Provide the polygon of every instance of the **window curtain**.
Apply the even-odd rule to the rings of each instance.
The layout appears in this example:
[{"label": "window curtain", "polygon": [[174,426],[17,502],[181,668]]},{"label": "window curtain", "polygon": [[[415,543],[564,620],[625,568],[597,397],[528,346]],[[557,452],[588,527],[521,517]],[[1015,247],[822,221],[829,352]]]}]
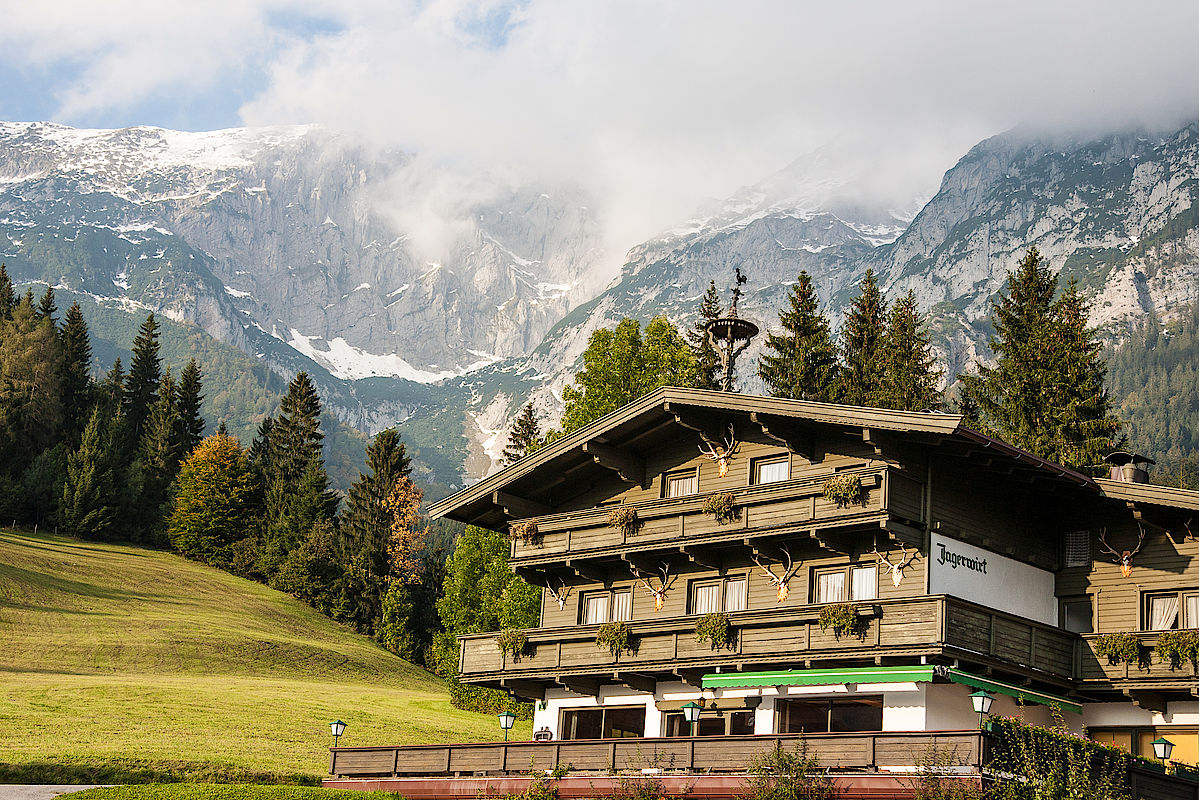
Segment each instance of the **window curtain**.
[{"label": "window curtain", "polygon": [[817,581],[816,603],[840,602],[845,599],[845,572],[839,571],[818,574]]},{"label": "window curtain", "polygon": [[627,621],[631,620],[631,615],[632,593],[629,591],[619,591],[614,593],[613,598],[612,620],[616,621]]},{"label": "window curtain", "polygon": [[599,624],[609,622],[609,595],[605,593],[592,595],[587,596],[586,600],[584,624]]},{"label": "window curtain", "polygon": [[877,598],[877,566],[852,568],[851,600],[869,600]]},{"label": "window curtain", "polygon": [[725,604],[724,611],[731,612],[746,610],[746,579],[731,579],[726,582],[725,589]]},{"label": "window curtain", "polygon": [[1174,628],[1178,615],[1179,604],[1177,596],[1151,597],[1150,604],[1150,630],[1168,630]]},{"label": "window curtain", "polygon": [[708,614],[720,611],[721,588],[720,584],[713,583],[695,585],[694,593],[693,614]]}]

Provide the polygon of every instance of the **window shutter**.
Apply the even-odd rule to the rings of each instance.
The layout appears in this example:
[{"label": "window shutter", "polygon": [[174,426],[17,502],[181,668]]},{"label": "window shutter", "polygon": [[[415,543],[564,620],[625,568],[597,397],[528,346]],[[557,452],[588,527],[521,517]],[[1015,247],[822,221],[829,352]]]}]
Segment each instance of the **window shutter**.
[{"label": "window shutter", "polygon": [[1091,532],[1088,530],[1068,531],[1064,538],[1064,567],[1089,567],[1091,563]]}]

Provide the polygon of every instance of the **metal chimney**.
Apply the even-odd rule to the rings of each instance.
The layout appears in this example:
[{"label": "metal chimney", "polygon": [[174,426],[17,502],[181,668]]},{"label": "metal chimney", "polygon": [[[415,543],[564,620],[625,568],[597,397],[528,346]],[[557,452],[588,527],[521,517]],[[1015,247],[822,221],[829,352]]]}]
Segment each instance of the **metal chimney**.
[{"label": "metal chimney", "polygon": [[1138,454],[1121,451],[1116,451],[1105,457],[1104,461],[1110,465],[1109,477],[1113,480],[1134,483],[1149,483],[1148,471],[1144,465],[1157,463],[1152,459]]}]

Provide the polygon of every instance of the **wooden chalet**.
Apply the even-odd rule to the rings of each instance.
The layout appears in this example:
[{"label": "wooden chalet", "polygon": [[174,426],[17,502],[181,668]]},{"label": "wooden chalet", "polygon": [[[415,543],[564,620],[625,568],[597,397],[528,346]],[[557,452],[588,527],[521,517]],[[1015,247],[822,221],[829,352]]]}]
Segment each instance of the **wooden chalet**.
[{"label": "wooden chalet", "polygon": [[[460,680],[503,690],[535,704],[534,731],[563,763],[598,758],[596,770],[619,768],[616,740],[639,739],[638,752],[673,752],[669,741],[685,739],[689,769],[712,772],[742,769],[755,740],[804,734],[822,741],[821,760],[877,772],[911,766],[919,748],[914,737],[963,736],[972,760],[983,758],[970,694],[982,688],[997,698],[990,712],[1046,723],[1057,716],[1073,729],[1147,756],[1151,739],[1167,737],[1179,762],[1199,763],[1199,676],[1191,663],[1163,663],[1151,653],[1162,632],[1199,627],[1199,542],[1188,526],[1199,513],[1199,493],[1144,484],[1139,463],[1112,467],[1113,479],[1097,480],[975,432],[954,415],[895,411],[665,387],[571,434],[432,506],[431,514],[512,534],[511,567],[543,590],[540,624],[502,650],[498,632],[461,636]],[[425,763],[409,748],[385,774],[504,772],[495,755],[471,757],[440,750]],[[1141,649],[1132,664],[1096,654],[1102,634],[1132,633]],[[335,754],[335,773],[353,774],[353,756]],[[717,628],[717,642],[698,640],[699,620]],[[694,731],[683,716],[688,703],[702,706]],[[527,770],[530,760],[522,750],[516,770]]]}]

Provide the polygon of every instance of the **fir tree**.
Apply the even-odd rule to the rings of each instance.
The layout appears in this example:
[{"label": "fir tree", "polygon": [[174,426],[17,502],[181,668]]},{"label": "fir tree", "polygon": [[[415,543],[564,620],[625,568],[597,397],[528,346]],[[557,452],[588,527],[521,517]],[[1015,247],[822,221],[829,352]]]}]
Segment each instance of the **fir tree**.
[{"label": "fir tree", "polygon": [[252,525],[254,514],[254,497],[257,492],[257,477],[250,465],[247,455],[233,438],[218,433],[202,441],[180,467],[178,486],[167,528],[171,543],[184,555],[224,568],[232,566],[232,546]]},{"label": "fir tree", "polygon": [[132,440],[136,443],[140,438],[144,423],[156,399],[156,392],[162,376],[159,352],[159,325],[152,312],[140,327],[132,346],[132,356],[129,372],[125,379],[124,398],[124,408],[126,421]]},{"label": "fir tree", "polygon": [[119,413],[119,408],[124,389],[125,373],[121,360],[118,356],[112,366],[99,386],[99,392],[103,400],[113,406],[113,410]]},{"label": "fir tree", "polygon": [[369,573],[382,579],[389,574],[388,543],[390,537],[391,515],[386,506],[388,496],[400,478],[408,476],[411,471],[411,459],[407,456],[405,447],[394,427],[378,433],[366,449],[366,470],[350,487],[340,528],[343,537],[346,560],[358,558]]},{"label": "fir tree", "polygon": [[5,264],[0,263],[0,320],[9,319],[18,303],[18,298],[13,284],[9,275]]},{"label": "fir tree", "polygon": [[841,329],[839,340],[842,364],[839,374],[839,401],[850,405],[875,406],[884,404],[880,397],[883,371],[884,340],[888,323],[886,303],[880,291],[872,268],[868,268],[862,281],[858,295],[852,302]]},{"label": "fir tree", "polygon": [[53,325],[57,324],[55,317],[57,311],[57,307],[55,303],[55,296],[53,287],[48,286],[41,298],[36,309],[36,318],[40,320],[47,320]]},{"label": "fir tree", "polygon": [[818,301],[809,275],[802,270],[788,298],[789,307],[780,312],[779,318],[782,331],[778,333],[768,333],[764,349],[759,360],[759,373],[772,396],[794,399],[829,401],[835,400],[836,358],[827,320],[818,310]]},{"label": "fir tree", "polygon": [[157,539],[164,521],[169,486],[175,479],[183,453],[180,446],[180,419],[176,404],[177,390],[169,367],[165,372],[156,393],[156,400],[144,424],[136,464],[141,474],[141,491],[134,508],[135,538]]},{"label": "fir tree", "polygon": [[219,421],[216,433],[218,435],[227,436],[229,435],[227,426],[226,422],[223,418]]},{"label": "fir tree", "polygon": [[540,436],[540,432],[533,404],[529,402],[523,408],[521,413],[514,422],[509,438],[508,443],[503,452],[503,462],[505,466],[511,465],[525,456],[536,446]]},{"label": "fir tree", "polygon": [[270,473],[271,466],[272,435],[275,423],[274,417],[268,416],[260,423],[249,450],[250,463],[262,479],[266,479]]},{"label": "fir tree", "polygon": [[692,386],[699,389],[714,390],[721,390],[721,362],[718,352],[713,346],[707,332],[707,323],[719,317],[722,311],[720,306],[719,297],[714,280],[712,280],[700,303],[697,321],[686,334],[687,342],[696,363],[696,374]]},{"label": "fir tree", "polygon": [[[79,304],[75,302],[67,311],[60,336],[63,351],[62,403],[65,428],[73,446],[87,421],[94,398],[94,389],[90,371],[92,352],[89,331]],[[119,360],[114,368],[119,367]]]},{"label": "fir tree", "polygon": [[315,387],[307,373],[302,371],[290,382],[287,393],[281,401],[279,414],[270,431],[271,470],[275,477],[294,482],[307,468],[312,458],[319,457],[324,436],[320,428],[321,403]]},{"label": "fir tree", "polygon": [[57,516],[58,522],[65,533],[86,539],[105,540],[112,538],[116,531],[119,506],[115,472],[112,460],[112,437],[114,426],[111,421],[111,412],[101,404],[96,405],[84,429],[79,447],[68,456],[67,478]]},{"label": "fir tree", "polygon": [[181,374],[178,387],[177,408],[180,420],[180,450],[185,455],[189,454],[204,437],[205,422],[201,414],[201,409],[204,397],[202,393],[202,374],[195,360],[191,358]]},{"label": "fir tree", "polygon": [[877,359],[879,375],[875,405],[886,408],[911,411],[931,410],[940,407],[940,392],[936,389],[941,376],[931,349],[931,339],[923,319],[918,310],[914,293],[910,291],[896,302],[889,315],[884,338],[878,345],[880,352]]},{"label": "fir tree", "polygon": [[59,436],[62,420],[61,398],[62,354],[57,332],[51,327],[36,320],[32,306],[21,301],[8,319],[0,320],[0,451],[3,455],[0,470],[17,476],[39,453],[55,444]]}]

